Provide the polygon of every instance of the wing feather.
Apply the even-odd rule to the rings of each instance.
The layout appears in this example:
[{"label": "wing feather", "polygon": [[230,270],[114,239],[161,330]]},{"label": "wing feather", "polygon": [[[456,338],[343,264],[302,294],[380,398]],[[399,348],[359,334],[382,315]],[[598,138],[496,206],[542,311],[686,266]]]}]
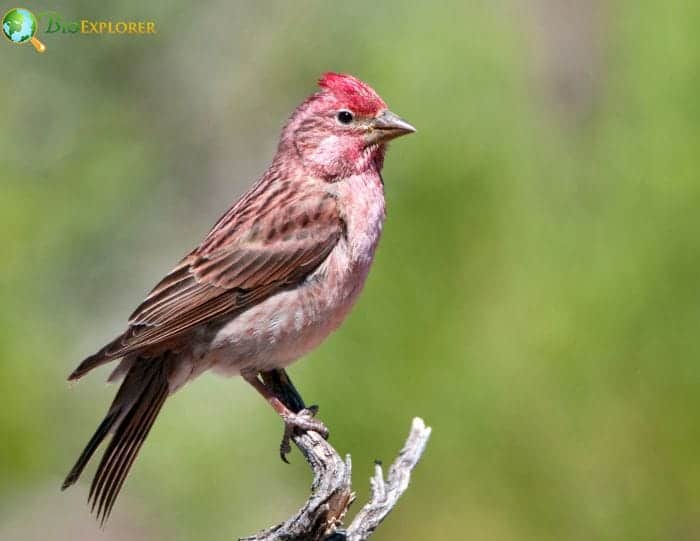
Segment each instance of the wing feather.
[{"label": "wing feather", "polygon": [[[343,222],[335,198],[316,184],[316,189],[297,191],[297,195],[290,192],[286,183],[285,188],[274,192],[270,197],[245,198],[220,220],[199,248],[187,255],[151,292],[130,317],[128,330],[90,359],[103,358],[102,362],[172,340],[201,324],[227,314],[243,311],[283,288],[299,284],[324,261],[342,236]],[[269,208],[271,198],[276,206],[275,212],[256,222],[256,205]]]}]

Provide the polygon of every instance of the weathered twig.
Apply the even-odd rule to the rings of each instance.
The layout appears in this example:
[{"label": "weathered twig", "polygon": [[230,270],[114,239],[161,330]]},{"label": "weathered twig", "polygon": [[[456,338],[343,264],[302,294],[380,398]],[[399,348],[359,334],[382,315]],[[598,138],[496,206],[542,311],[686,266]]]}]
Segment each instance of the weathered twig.
[{"label": "weathered twig", "polygon": [[389,470],[385,481],[380,464],[375,465],[375,473],[371,480],[371,499],[359,512],[347,529],[341,530],[342,520],[354,498],[351,488],[351,461],[349,455],[343,460],[331,445],[315,432],[308,432],[295,435],[293,439],[314,472],[310,498],[296,515],[281,524],[252,536],[240,539],[243,541],[364,541],[371,535],[396,504],[402,493],[407,489],[412,471],[423,453],[431,431],[420,418],[414,418],[407,441]]}]

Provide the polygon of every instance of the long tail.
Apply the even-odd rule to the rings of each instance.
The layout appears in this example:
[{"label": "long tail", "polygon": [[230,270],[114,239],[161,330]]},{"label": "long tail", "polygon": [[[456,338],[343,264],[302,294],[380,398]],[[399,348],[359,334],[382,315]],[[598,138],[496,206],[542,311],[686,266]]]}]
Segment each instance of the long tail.
[{"label": "long tail", "polygon": [[165,400],[169,394],[168,375],[168,353],[158,358],[140,358],[136,360],[126,376],[105,418],[97,429],[63,483],[62,489],[66,489],[77,481],[83,470],[97,448],[110,431],[113,435],[101,460],[91,485],[88,502],[102,525],[107,520],[126,477]]}]

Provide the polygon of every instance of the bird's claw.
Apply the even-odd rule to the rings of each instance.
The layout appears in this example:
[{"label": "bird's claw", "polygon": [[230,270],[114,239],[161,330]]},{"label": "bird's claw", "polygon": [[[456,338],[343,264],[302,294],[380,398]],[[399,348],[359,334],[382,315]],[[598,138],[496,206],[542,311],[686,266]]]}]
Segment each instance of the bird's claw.
[{"label": "bird's claw", "polygon": [[306,432],[307,431],[313,431],[321,435],[324,439],[328,439],[329,432],[326,426],[319,420],[314,418],[318,411],[318,406],[314,405],[301,410],[296,413],[290,413],[283,416],[284,426],[284,432],[280,447],[280,457],[285,463],[289,463],[286,457],[291,451],[291,440],[296,431]]}]

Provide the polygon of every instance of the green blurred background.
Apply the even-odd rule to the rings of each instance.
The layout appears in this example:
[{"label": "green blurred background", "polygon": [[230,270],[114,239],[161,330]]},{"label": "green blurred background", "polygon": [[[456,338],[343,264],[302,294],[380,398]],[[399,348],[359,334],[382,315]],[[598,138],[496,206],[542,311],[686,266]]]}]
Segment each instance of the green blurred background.
[{"label": "green blurred background", "polygon": [[219,215],[265,169],[274,151],[281,124],[326,70],[348,71],[373,84],[394,110],[418,127],[418,134],[393,144],[384,167],[389,219],[364,295],[343,328],[290,372],[308,402],[318,403],[336,448],[353,456],[358,505],[366,499],[373,460],[392,460],[416,414],[433,427],[433,436],[408,492],[373,539],[586,540],[700,539],[700,294],[700,182],[700,49],[697,38],[700,3],[585,0],[477,0],[451,3],[365,2],[174,2],[145,5],[134,0],[99,3],[84,1],[25,5],[36,12],[54,8],[68,19],[156,20],[158,36],[39,35],[49,48],[44,55],[2,40],[0,160],[0,539],[224,540],[248,534],[288,517],[306,497],[311,476],[296,450],[288,467],[276,457],[281,422],[255,392],[242,382],[205,375],[167,402],[102,534],[84,504],[94,463],[77,487],[61,494],[60,482],[102,417],[116,389],[105,385],[106,367],[71,387],[64,379],[79,361],[121,330],[130,311],[165,271],[202,238]]}]

